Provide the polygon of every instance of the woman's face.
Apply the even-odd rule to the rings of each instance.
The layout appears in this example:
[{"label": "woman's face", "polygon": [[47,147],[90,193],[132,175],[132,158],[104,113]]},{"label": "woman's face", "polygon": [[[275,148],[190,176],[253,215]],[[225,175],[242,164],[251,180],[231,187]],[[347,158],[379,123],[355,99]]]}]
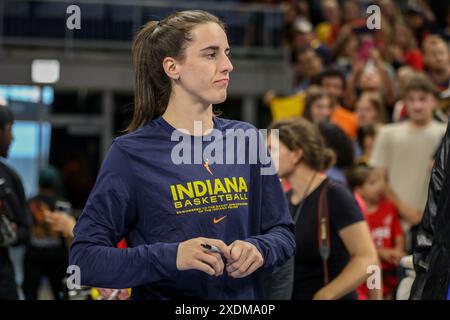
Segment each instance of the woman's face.
[{"label": "woman's face", "polygon": [[364,97],[362,97],[357,101],[356,106],[356,114],[359,127],[360,126],[364,126],[376,124],[377,118],[377,112],[375,108],[368,98]]},{"label": "woman's face", "polygon": [[359,80],[359,87],[363,90],[382,90],[380,89],[384,87],[383,86],[382,78],[378,70],[374,69],[362,73],[361,76]]},{"label": "woman's face", "polygon": [[288,178],[292,173],[294,171],[300,155],[301,151],[292,151],[283,143],[278,139],[278,138],[274,137],[268,140],[268,146],[270,150],[273,159],[278,159],[278,161],[274,161],[278,174],[280,178]]},{"label": "woman's face", "polygon": [[227,94],[227,90],[229,79],[229,74],[233,69],[229,56],[229,47],[227,37],[223,29],[217,23],[208,23],[197,26],[192,30],[193,40],[188,43],[185,60],[179,64],[180,86],[191,96],[194,103],[201,103],[206,105],[213,104],[217,104],[225,101]]},{"label": "woman's face", "polygon": [[320,98],[315,100],[311,106],[311,117],[313,122],[316,123],[320,123],[326,121],[330,118],[332,111],[330,98],[326,96]]}]

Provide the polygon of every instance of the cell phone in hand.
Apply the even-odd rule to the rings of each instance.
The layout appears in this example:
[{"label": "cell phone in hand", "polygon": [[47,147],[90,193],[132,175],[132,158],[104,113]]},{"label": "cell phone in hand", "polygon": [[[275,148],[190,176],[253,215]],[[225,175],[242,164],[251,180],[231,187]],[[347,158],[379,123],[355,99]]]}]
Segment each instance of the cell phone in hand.
[{"label": "cell phone in hand", "polygon": [[69,215],[71,215],[72,211],[72,207],[70,203],[66,201],[57,200],[55,204],[55,210],[58,211],[63,212]]}]

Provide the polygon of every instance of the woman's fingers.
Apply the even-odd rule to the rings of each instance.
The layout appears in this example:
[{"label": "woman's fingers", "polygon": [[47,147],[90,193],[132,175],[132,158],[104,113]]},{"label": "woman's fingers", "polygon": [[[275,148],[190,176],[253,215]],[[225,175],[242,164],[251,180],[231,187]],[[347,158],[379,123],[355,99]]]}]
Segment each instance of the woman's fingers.
[{"label": "woman's fingers", "polygon": [[[260,252],[252,243],[238,240],[228,247],[223,241],[217,239],[197,238],[180,243],[178,248],[177,257],[177,266],[178,270],[185,270],[194,269],[199,270],[213,276],[218,276],[222,275],[225,267],[222,256],[226,258],[228,263],[226,270],[231,277],[237,278],[246,276],[252,273],[263,264],[263,258]],[[207,251],[202,245],[205,244],[217,247],[221,252],[221,254]]]},{"label": "woman's fingers", "polygon": [[230,245],[231,248],[230,253],[231,261],[235,262],[239,260],[241,256],[244,249],[245,248],[241,246],[237,240]]},{"label": "woman's fingers", "polygon": [[263,264],[263,260],[262,256],[257,248],[252,244],[248,242],[238,240],[233,243],[231,251],[231,255],[235,256],[240,253],[239,259],[227,266],[227,271],[231,277],[238,278],[247,276],[252,273]]},{"label": "woman's fingers", "polygon": [[[254,252],[250,252],[250,253],[240,266],[239,266],[232,272],[230,274],[231,277],[238,278],[244,277],[250,274],[255,270],[251,271],[250,268],[256,264],[258,264],[258,256]],[[258,267],[260,266],[259,264]]]},{"label": "woman's fingers", "polygon": [[198,255],[198,259],[203,262],[208,264],[208,265],[214,269],[214,276],[218,276],[223,274],[224,265],[221,257],[219,254],[207,253],[200,252]]},{"label": "woman's fingers", "polygon": [[263,261],[264,263],[262,256],[260,257],[257,256],[253,263],[250,265],[248,269],[241,277],[245,277],[253,273],[254,272],[263,265]]},{"label": "woman's fingers", "polygon": [[213,245],[217,247],[221,252],[226,259],[229,260],[231,259],[230,248],[230,247],[225,244],[222,240],[214,239],[209,239],[205,238],[204,240],[206,244]]},{"label": "woman's fingers", "polygon": [[230,273],[230,274],[242,267],[242,266],[247,260],[250,254],[250,250],[247,248],[237,245],[232,248],[232,253],[234,249],[235,250],[238,250],[239,254],[239,259],[238,257],[237,261],[232,262],[227,269],[228,273]]},{"label": "woman's fingers", "polygon": [[215,274],[215,271],[210,265],[203,262],[199,260],[193,260],[192,263],[192,269],[195,269],[206,273],[212,276]]}]

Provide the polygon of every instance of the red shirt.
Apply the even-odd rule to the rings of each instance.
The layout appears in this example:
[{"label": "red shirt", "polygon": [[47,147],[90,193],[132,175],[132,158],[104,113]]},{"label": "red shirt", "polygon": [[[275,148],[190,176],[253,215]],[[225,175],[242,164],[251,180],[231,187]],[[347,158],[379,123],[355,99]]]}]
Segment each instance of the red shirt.
[{"label": "red shirt", "polygon": [[[384,248],[395,248],[395,238],[404,234],[401,227],[397,209],[393,203],[388,200],[384,199],[380,201],[377,211],[371,213],[365,212],[366,219],[370,229],[375,245],[377,249]],[[387,263],[386,261],[382,261],[382,270],[395,268],[395,266]]]},{"label": "red shirt", "polygon": [[422,55],[419,49],[415,49],[404,53],[404,63],[410,66],[416,70],[423,70],[424,64]]},{"label": "red shirt", "polygon": [[[376,211],[369,213],[365,210],[362,210],[370,229],[372,237],[377,248],[395,248],[395,238],[403,235],[403,231],[401,227],[398,212],[396,207],[390,200],[382,199],[380,202]],[[383,290],[384,294],[391,292],[396,285],[398,281],[395,276],[383,274]],[[368,296],[368,290],[364,283],[358,289],[359,298],[365,300]],[[395,270],[396,266],[387,262],[382,260],[381,262],[383,271],[388,270]]]}]

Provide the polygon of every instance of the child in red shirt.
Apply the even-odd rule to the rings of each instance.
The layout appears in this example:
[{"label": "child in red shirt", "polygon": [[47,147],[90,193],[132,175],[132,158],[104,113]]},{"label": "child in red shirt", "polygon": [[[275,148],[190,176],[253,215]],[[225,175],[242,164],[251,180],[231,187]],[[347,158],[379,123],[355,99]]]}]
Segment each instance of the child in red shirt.
[{"label": "child in red shirt", "polygon": [[[385,196],[385,185],[384,180],[380,172],[367,166],[358,166],[349,174],[348,183],[359,200],[358,203],[364,202],[361,208],[366,218],[381,261],[383,290],[383,299],[393,299],[395,291],[399,281],[397,274],[397,269],[400,259],[406,255],[404,251],[404,238],[396,205]],[[359,295],[361,299],[370,299],[371,295],[367,287],[364,283],[358,290]]]}]

